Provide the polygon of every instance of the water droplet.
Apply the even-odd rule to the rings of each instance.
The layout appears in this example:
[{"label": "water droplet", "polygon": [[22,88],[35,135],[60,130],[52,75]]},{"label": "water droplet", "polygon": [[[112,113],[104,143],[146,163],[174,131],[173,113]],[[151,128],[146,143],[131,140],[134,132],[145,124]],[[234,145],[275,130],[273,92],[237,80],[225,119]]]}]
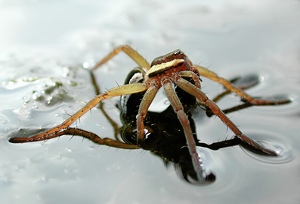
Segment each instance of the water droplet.
[{"label": "water droplet", "polygon": [[87,62],[84,62],[82,65],[82,66],[84,69],[88,69],[90,66],[91,65]]}]

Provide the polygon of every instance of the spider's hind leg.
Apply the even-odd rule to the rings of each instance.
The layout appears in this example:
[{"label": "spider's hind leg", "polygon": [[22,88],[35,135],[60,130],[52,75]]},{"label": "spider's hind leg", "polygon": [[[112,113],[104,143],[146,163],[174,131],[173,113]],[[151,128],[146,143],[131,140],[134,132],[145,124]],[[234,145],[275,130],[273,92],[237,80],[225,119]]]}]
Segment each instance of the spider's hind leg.
[{"label": "spider's hind leg", "polygon": [[[229,82],[233,84],[236,88],[238,88],[242,90],[245,90],[255,86],[260,82],[259,76],[255,74],[248,74],[250,75],[242,76],[235,77],[229,80]],[[225,90],[212,99],[214,102],[218,102],[219,101],[232,92],[228,91],[230,90]]]},{"label": "spider's hind leg", "polygon": [[[258,84],[260,80],[258,75],[254,74],[250,74],[242,77],[240,75],[239,77],[235,77],[229,80],[234,86],[240,89],[245,90],[257,85]],[[244,103],[225,109],[221,110],[226,114],[240,110],[253,106],[253,104],[248,103],[245,101],[243,101]],[[228,91],[230,90],[225,90],[225,91],[219,94],[215,97],[212,100],[212,101],[217,102],[221,100],[232,92]],[[206,114],[209,118],[210,117],[215,114],[208,108],[206,108]]]},{"label": "spider's hind leg", "polygon": [[150,68],[150,65],[144,57],[143,57],[135,50],[128,45],[122,45],[115,48],[105,57],[97,63],[96,64],[93,69],[94,70],[106,63],[110,60],[121,51],[128,55],[131,59],[137,63],[140,67],[148,69]]},{"label": "spider's hind leg", "polygon": [[223,85],[229,92],[232,92],[236,94],[242,98],[243,100],[244,101],[248,103],[256,106],[267,105],[278,105],[290,103],[292,101],[289,99],[266,99],[256,98],[249,95],[244,91],[240,88],[237,87],[232,83],[228,80],[224,78],[220,77],[216,74],[208,69],[204,67],[196,65],[195,67],[198,71],[201,77],[202,76],[208,78]]}]

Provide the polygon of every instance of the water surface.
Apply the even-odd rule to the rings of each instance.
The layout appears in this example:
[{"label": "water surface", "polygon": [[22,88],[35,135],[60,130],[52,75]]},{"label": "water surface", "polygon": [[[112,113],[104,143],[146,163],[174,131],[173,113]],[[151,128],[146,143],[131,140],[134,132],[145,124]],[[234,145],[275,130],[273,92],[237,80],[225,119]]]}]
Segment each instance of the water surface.
[{"label": "water surface", "polygon": [[[187,2],[175,1],[119,1],[105,2],[76,0],[63,2],[57,1],[1,1],[0,6],[0,42],[1,46],[0,57],[1,74],[0,103],[1,140],[0,145],[0,195],[2,203],[172,203],[280,203],[298,203],[300,199],[298,191],[300,185],[299,132],[300,112],[299,99],[300,67],[299,52],[300,48],[299,1],[272,1],[256,2],[245,0],[238,3],[234,1],[191,1]],[[208,165],[217,175],[216,183],[205,186],[196,186],[188,184],[178,177],[173,167],[166,168],[159,158],[144,150],[120,150],[96,145],[80,138],[63,137],[45,142],[25,144],[10,144],[8,138],[15,135],[28,135],[34,130],[52,127],[61,122],[81,107],[95,95],[87,69],[115,46],[127,42],[149,60],[178,48],[182,49],[194,63],[206,66],[226,78],[254,73],[261,77],[261,83],[247,92],[253,95],[258,96],[285,94],[294,99],[291,104],[279,107],[254,107],[230,115],[231,119],[248,135],[268,146],[277,148],[283,155],[277,158],[264,157],[249,152],[239,147],[234,147],[215,151],[199,148],[200,152],[208,157]],[[122,84],[129,70],[135,66],[123,53],[95,73],[102,90]],[[234,135],[215,117],[207,118],[200,114],[195,114],[198,138],[209,143],[229,138]],[[74,125],[106,137],[113,137],[112,128],[100,111],[95,108]],[[208,80],[203,80],[202,89],[211,97],[223,89]],[[118,98],[104,103],[112,118],[118,120],[118,111],[115,107]],[[220,105],[225,107],[239,100],[231,96]]]}]

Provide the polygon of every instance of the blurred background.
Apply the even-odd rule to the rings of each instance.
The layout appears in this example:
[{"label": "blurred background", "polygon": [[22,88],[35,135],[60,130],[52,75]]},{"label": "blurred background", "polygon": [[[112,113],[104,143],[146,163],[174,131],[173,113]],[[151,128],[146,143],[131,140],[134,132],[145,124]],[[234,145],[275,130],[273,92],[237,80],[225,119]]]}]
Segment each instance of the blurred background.
[{"label": "blurred background", "polygon": [[[295,0],[237,1],[202,1],[114,0],[110,1],[80,0],[53,1],[41,0],[18,1],[0,0],[0,124],[0,201],[4,203],[174,203],[299,203],[300,173],[300,128],[299,88],[300,80],[300,2]],[[70,115],[83,106],[95,95],[88,69],[116,46],[127,43],[137,50],[150,62],[154,58],[179,48],[187,54],[193,63],[207,67],[225,78],[254,74],[260,75],[261,83],[247,92],[255,96],[269,96],[283,94],[293,99],[291,104],[274,107],[255,107],[230,114],[230,118],[249,136],[268,146],[276,147],[282,155],[276,158],[265,157],[253,154],[237,146],[216,151],[199,148],[199,152],[207,157],[208,167],[218,176],[215,183],[204,186],[194,186],[180,179],[172,166],[166,168],[160,158],[144,150],[121,150],[96,145],[85,139],[65,137],[44,142],[21,144],[10,144],[7,139],[14,136],[27,136],[33,134],[35,130],[52,127],[60,123]],[[125,54],[120,54],[96,72],[99,87],[103,90],[122,84],[128,72],[136,66]],[[207,118],[202,113],[194,115],[198,137],[203,142],[211,143],[232,137],[233,133],[229,130],[215,117]],[[94,132],[104,137],[113,137],[113,129],[99,110],[95,108],[73,125]],[[222,91],[222,87],[203,79],[202,88],[211,97]],[[120,124],[116,98],[105,103],[105,107],[109,112],[110,116]],[[239,103],[239,99],[230,95],[220,106],[225,107]]]}]

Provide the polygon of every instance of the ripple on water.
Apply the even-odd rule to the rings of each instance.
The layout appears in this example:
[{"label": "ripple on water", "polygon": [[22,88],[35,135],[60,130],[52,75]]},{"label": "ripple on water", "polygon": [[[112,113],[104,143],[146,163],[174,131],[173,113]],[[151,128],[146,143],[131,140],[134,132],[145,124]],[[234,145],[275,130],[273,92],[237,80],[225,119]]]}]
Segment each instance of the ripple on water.
[{"label": "ripple on water", "polygon": [[253,132],[247,133],[247,135],[251,135],[251,138],[255,140],[257,142],[265,147],[274,151],[277,152],[278,156],[266,156],[258,154],[241,147],[244,151],[246,154],[255,159],[265,163],[276,164],[281,164],[291,162],[294,158],[293,152],[292,152],[287,140],[283,139],[286,138],[274,132],[266,132],[260,131],[262,132]]}]

